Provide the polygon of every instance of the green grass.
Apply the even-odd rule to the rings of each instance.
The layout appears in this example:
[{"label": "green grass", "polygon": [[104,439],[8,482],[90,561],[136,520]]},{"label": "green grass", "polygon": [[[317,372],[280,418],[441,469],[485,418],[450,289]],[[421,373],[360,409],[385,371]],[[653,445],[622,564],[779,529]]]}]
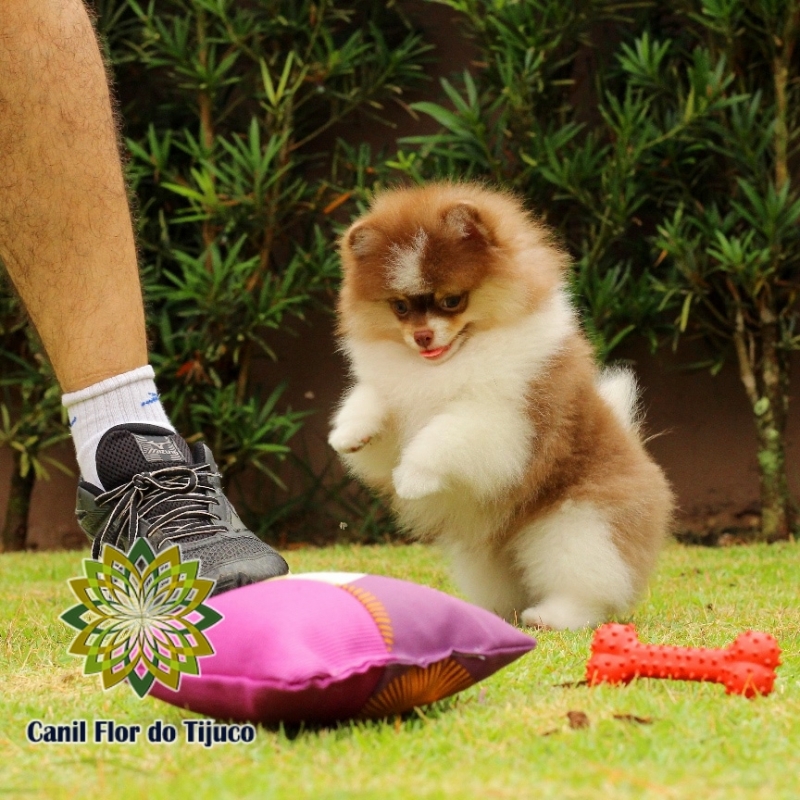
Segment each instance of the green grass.
[{"label": "green grass", "polygon": [[[31,745],[25,741],[25,725],[34,718],[56,721],[103,718],[146,726],[159,717],[178,726],[189,714],[149,698],[141,702],[124,686],[104,694],[95,678],[81,676],[81,662],[65,653],[72,634],[57,618],[73,602],[66,581],[80,573],[80,553],[0,555],[0,796],[61,798],[80,797],[171,799],[244,797],[273,798],[623,798],[798,798],[800,786],[800,544],[714,549],[669,547],[649,593],[632,617],[644,642],[724,647],[744,628],[771,631],[783,647],[783,662],[773,694],[753,701],[726,695],[721,685],[643,680],[624,688],[559,685],[582,679],[592,632],[541,633],[538,648],[509,667],[453,699],[404,719],[287,733],[260,729],[253,745],[220,745],[210,750],[190,745]],[[380,546],[301,550],[291,553],[292,571],[345,570],[387,574],[454,591],[439,555],[423,547]],[[589,728],[570,729],[567,712],[583,711],[590,720]],[[631,715],[652,720],[648,725],[614,716]]]}]

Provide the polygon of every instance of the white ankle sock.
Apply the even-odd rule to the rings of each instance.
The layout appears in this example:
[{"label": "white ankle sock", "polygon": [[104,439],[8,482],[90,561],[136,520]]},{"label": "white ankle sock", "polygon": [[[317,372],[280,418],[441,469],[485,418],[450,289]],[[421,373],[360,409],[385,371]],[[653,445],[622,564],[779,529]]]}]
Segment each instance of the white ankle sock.
[{"label": "white ankle sock", "polygon": [[68,393],[62,396],[62,404],[67,408],[70,427],[82,479],[96,486],[103,488],[98,476],[95,461],[97,446],[104,433],[114,426],[131,423],[146,423],[175,431],[160,402],[154,381],[155,374],[152,367],[148,365],[105,380],[75,392]]}]

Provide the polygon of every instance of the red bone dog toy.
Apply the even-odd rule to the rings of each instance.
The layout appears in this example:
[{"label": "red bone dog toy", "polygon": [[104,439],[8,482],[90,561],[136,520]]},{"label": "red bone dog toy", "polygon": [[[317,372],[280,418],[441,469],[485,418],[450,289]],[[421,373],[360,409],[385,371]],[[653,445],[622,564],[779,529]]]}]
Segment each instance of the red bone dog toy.
[{"label": "red bone dog toy", "polygon": [[646,677],[718,682],[724,685],[728,694],[739,693],[749,698],[759,694],[768,695],[772,690],[775,678],[775,669],[780,663],[780,649],[775,639],[769,634],[751,631],[740,634],[729,647],[721,649],[693,648],[645,645],[639,642],[634,626],[610,623],[597,628],[591,647],[592,654],[588,662],[586,676],[589,686],[604,682],[615,683],[627,683],[636,677]]}]

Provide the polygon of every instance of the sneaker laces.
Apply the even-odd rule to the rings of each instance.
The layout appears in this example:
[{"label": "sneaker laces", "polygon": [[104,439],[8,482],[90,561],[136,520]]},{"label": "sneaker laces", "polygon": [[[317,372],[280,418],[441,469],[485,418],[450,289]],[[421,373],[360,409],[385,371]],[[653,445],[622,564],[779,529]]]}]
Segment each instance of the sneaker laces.
[{"label": "sneaker laces", "polygon": [[209,509],[217,502],[213,486],[201,482],[201,478],[219,477],[219,473],[212,471],[210,464],[176,465],[134,475],[130,481],[97,496],[95,502],[100,506],[115,505],[102,531],[94,539],[92,556],[98,558],[103,545],[107,543],[117,547],[126,530],[129,547],[140,534],[140,521],[145,520],[149,525],[147,537],[160,531],[162,541],[224,533],[228,529],[223,525],[213,523],[221,518]]}]

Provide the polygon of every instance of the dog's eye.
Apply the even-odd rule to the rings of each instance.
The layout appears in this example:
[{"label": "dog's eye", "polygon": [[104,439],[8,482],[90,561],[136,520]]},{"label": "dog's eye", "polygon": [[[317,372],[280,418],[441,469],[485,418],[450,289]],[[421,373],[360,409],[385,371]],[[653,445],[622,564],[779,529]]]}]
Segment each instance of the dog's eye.
[{"label": "dog's eye", "polygon": [[459,295],[451,295],[443,297],[438,304],[443,310],[452,311],[458,310],[463,304],[466,298],[466,294]]},{"label": "dog's eye", "polygon": [[406,316],[409,312],[409,306],[405,301],[401,300],[390,300],[390,305],[393,311],[398,317],[402,317]]}]

